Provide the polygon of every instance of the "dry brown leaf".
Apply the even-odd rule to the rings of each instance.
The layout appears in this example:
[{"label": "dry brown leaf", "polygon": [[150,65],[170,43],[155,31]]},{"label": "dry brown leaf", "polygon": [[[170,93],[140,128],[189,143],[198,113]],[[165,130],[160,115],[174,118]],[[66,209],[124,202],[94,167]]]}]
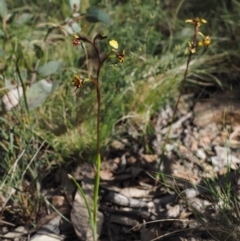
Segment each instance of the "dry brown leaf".
[{"label": "dry brown leaf", "polygon": [[179,219],[185,219],[189,217],[191,214],[192,216],[192,212],[187,212],[185,209],[184,211],[180,213]]},{"label": "dry brown leaf", "polygon": [[[90,241],[94,241],[92,231],[90,227],[90,220],[87,208],[84,200],[79,191],[77,191],[74,199],[71,214],[71,220],[74,227],[76,233],[79,239],[85,241],[85,240]],[[82,184],[82,188],[86,197],[87,200],[90,207],[92,207],[93,200],[92,195],[93,197],[93,192],[94,186],[93,179],[87,178],[86,175],[83,179]],[[103,217],[102,213],[98,212],[97,223],[98,227],[97,228],[97,235],[100,235],[103,223]]]},{"label": "dry brown leaf", "polygon": [[65,203],[65,198],[62,196],[61,196],[56,195],[52,197],[52,203],[54,207],[60,207],[64,205]]},{"label": "dry brown leaf", "polygon": [[75,196],[71,213],[71,220],[74,227],[76,233],[80,240],[86,240],[93,241],[92,231],[90,227],[90,221],[86,205],[83,198],[82,197],[78,190]]},{"label": "dry brown leaf", "polygon": [[51,220],[40,228],[37,232],[30,240],[33,241],[60,241],[64,239],[64,237],[60,236],[60,231],[59,227],[61,218],[62,217],[58,216]]},{"label": "dry brown leaf", "polygon": [[143,154],[141,155],[144,159],[144,160],[150,163],[155,162],[157,160],[158,156],[159,155],[153,154]]},{"label": "dry brown leaf", "polygon": [[128,157],[128,163],[129,165],[133,165],[137,163],[137,158],[133,156],[129,156],[131,157]]},{"label": "dry brown leaf", "polygon": [[101,170],[100,172],[100,176],[101,180],[114,180],[114,177],[112,172],[108,170]]},{"label": "dry brown leaf", "polygon": [[139,175],[140,173],[144,171],[144,169],[139,167],[132,166],[131,169],[131,174],[133,179]]},{"label": "dry brown leaf", "polygon": [[50,214],[46,216],[45,216],[39,220],[38,225],[37,223],[37,228],[40,228],[44,225],[52,220],[58,216],[60,216],[56,213],[54,212]]},{"label": "dry brown leaf", "polygon": [[132,198],[139,198],[148,197],[150,192],[151,192],[151,189],[148,190],[144,189],[140,188],[142,187],[127,187],[122,189],[121,188],[120,194],[121,194],[127,197]]},{"label": "dry brown leaf", "polygon": [[101,170],[108,170],[112,172],[117,172],[120,162],[121,161],[119,157],[116,157],[118,158],[114,158],[113,160],[106,160],[102,161],[101,166]]},{"label": "dry brown leaf", "polygon": [[159,233],[159,228],[153,227],[149,228],[142,228],[141,231],[141,241],[149,241],[155,239],[157,236],[158,231]]},{"label": "dry brown leaf", "polygon": [[176,205],[172,206],[168,204],[166,205],[167,209],[167,217],[170,218],[175,218],[179,216],[180,212],[180,205]]},{"label": "dry brown leaf", "polygon": [[103,196],[103,200],[111,202],[121,206],[136,208],[149,207],[153,206],[153,203],[151,202],[142,201],[142,200],[134,198],[129,198],[121,194],[117,193],[116,193],[109,191]]},{"label": "dry brown leaf", "polygon": [[57,195],[52,197],[52,203],[55,208],[61,213],[64,215],[69,214],[71,209],[71,207],[68,201],[65,197],[61,196],[57,196]]},{"label": "dry brown leaf", "polygon": [[130,226],[128,227],[133,227],[140,224],[139,222],[132,218],[126,217],[125,216],[117,215],[112,214],[109,219],[110,222],[112,223],[116,223],[121,225]]},{"label": "dry brown leaf", "polygon": [[28,231],[25,227],[21,226],[18,227],[12,231],[2,236],[3,237],[8,239],[12,239],[20,237],[28,233]]},{"label": "dry brown leaf", "polygon": [[115,175],[115,180],[118,181],[122,181],[127,180],[132,178],[132,175],[130,174],[118,174],[120,175]]},{"label": "dry brown leaf", "polygon": [[73,194],[76,189],[76,188],[72,181],[68,178],[68,174],[67,173],[64,169],[60,168],[59,168],[56,173],[55,176],[55,182],[56,180],[59,184],[60,183],[61,188],[66,192],[64,193],[68,196],[68,200],[71,201],[72,198],[71,198]]},{"label": "dry brown leaf", "polygon": [[122,139],[121,141],[117,140],[114,140],[111,144],[111,146],[115,149],[119,150],[123,150],[126,145],[127,143],[128,145],[128,140],[126,139]]},{"label": "dry brown leaf", "polygon": [[226,90],[224,93],[218,93],[214,96],[212,101],[208,102],[199,102],[195,105],[194,109],[195,115],[194,123],[198,126],[202,127],[212,122],[221,124],[224,119],[224,123],[230,123],[233,127],[237,126],[240,122],[239,101],[239,95],[238,90],[234,91],[231,91],[230,95]]}]

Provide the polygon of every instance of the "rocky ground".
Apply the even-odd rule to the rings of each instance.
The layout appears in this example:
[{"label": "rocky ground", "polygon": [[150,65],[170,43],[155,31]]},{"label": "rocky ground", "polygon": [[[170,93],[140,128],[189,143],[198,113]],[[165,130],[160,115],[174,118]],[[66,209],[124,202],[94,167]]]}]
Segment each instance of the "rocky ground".
[{"label": "rocky ground", "polygon": [[[159,111],[151,120],[151,126],[147,129],[131,120],[124,124],[125,134],[113,141],[108,151],[104,154],[101,171],[101,188],[99,218],[99,229],[101,234],[99,240],[104,241],[147,241],[154,240],[183,241],[238,240],[239,220],[240,215],[238,195],[240,182],[238,169],[240,161],[239,141],[240,127],[239,96],[231,91],[231,99],[228,92],[215,94],[213,98],[194,103],[192,94],[183,96],[181,101],[176,119],[173,123],[165,153],[162,149],[169,127],[173,112],[171,106],[167,106]],[[55,213],[50,205],[49,211],[38,223],[38,227],[30,230],[23,226],[12,228],[9,224],[1,225],[2,240],[27,240],[25,233],[29,232],[36,235],[30,240],[59,240],[59,238],[66,240],[91,240],[86,208],[80,195],[75,193],[75,185],[68,179],[66,170],[59,169],[48,177],[48,183],[55,183],[55,188],[46,185],[46,189],[42,191],[55,208]],[[71,174],[79,181],[90,199],[92,192],[94,171],[91,165],[85,164],[74,169]],[[160,180],[156,180],[160,161]],[[62,218],[59,213],[63,214],[67,219]],[[66,220],[71,220],[72,224]]]}]

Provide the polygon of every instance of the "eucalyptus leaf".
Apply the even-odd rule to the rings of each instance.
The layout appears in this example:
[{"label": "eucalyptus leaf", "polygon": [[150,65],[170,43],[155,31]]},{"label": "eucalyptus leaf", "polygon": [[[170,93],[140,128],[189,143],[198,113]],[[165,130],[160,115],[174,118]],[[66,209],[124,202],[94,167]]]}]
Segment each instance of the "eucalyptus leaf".
[{"label": "eucalyptus leaf", "polygon": [[[33,84],[26,92],[26,96],[28,108],[30,110],[32,110],[42,105],[45,101],[51,92],[52,90],[53,84],[44,79],[41,80]],[[21,99],[22,105],[24,107],[23,98]]]},{"label": "eucalyptus leaf", "polygon": [[38,73],[43,76],[45,77],[57,72],[59,69],[61,65],[61,62],[59,61],[49,61],[49,62],[38,68]]},{"label": "eucalyptus leaf", "polygon": [[22,25],[26,23],[27,21],[32,20],[30,19],[34,16],[32,14],[28,13],[24,13],[20,15],[18,19],[16,19],[16,23]]},{"label": "eucalyptus leaf", "polygon": [[[69,3],[72,11],[75,11],[73,10],[78,11],[79,11],[80,7],[81,0],[80,2],[80,0],[69,0]],[[76,10],[75,7],[74,6],[76,6]]]},{"label": "eucalyptus leaf", "polygon": [[0,27],[0,37],[6,36],[5,35],[2,29]]},{"label": "eucalyptus leaf", "polygon": [[62,27],[71,35],[75,33],[80,33],[81,31],[81,26],[71,18],[67,18],[65,21],[65,23]]},{"label": "eucalyptus leaf", "polygon": [[110,25],[110,19],[107,13],[106,13],[102,10],[96,7],[91,7],[87,9],[86,15],[86,19],[90,22],[102,22],[106,24],[106,25]]},{"label": "eucalyptus leaf", "polygon": [[4,56],[4,52],[3,49],[0,48],[0,57],[3,57]]},{"label": "eucalyptus leaf", "polygon": [[[27,69],[23,68],[23,70],[22,68],[20,74],[21,76],[19,76],[19,75],[16,71],[15,76],[15,78],[18,84],[19,85],[23,84],[21,82],[21,80],[22,79],[24,83],[26,81],[28,76],[27,77],[28,74]],[[22,78],[20,79],[20,78],[20,77]]]},{"label": "eucalyptus leaf", "polygon": [[3,19],[4,18],[6,17],[8,12],[7,7],[5,0],[0,0],[0,15]]},{"label": "eucalyptus leaf", "polygon": [[74,34],[73,29],[68,25],[70,24],[66,24],[62,26],[67,32],[68,34],[73,35]]},{"label": "eucalyptus leaf", "polygon": [[52,88],[51,92],[54,92],[57,88],[59,85],[59,80],[54,80],[52,83]]},{"label": "eucalyptus leaf", "polygon": [[71,27],[74,33],[80,33],[81,32],[81,28],[79,24],[75,22],[74,21],[71,25]]},{"label": "eucalyptus leaf", "polygon": [[0,82],[2,82],[3,81],[6,88],[10,90],[13,88],[13,85],[10,80],[9,80],[4,76],[0,74]]},{"label": "eucalyptus leaf", "polygon": [[6,78],[4,78],[4,83],[6,88],[11,89],[13,85],[11,82],[11,81]]}]

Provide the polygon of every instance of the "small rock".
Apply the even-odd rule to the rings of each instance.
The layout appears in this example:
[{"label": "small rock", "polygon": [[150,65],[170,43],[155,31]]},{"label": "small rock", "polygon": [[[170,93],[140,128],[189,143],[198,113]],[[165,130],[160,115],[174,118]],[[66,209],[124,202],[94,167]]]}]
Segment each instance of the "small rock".
[{"label": "small rock", "polygon": [[179,216],[180,212],[180,205],[178,205],[172,206],[168,205],[166,206],[167,208],[167,215],[170,219],[171,216],[171,218],[175,218]]},{"label": "small rock", "polygon": [[196,154],[200,159],[205,160],[206,160],[206,156],[207,157],[205,153],[202,149],[198,149],[196,152]]},{"label": "small rock", "polygon": [[186,198],[195,198],[198,194],[199,196],[199,191],[193,188],[190,188],[185,190],[181,193],[184,194]]}]

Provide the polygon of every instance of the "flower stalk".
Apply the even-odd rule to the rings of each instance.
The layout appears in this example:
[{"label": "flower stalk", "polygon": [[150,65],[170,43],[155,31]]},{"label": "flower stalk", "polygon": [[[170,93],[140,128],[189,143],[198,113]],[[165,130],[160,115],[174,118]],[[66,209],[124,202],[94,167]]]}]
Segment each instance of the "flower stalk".
[{"label": "flower stalk", "polygon": [[[179,95],[178,95],[176,103],[173,110],[173,113],[170,126],[166,135],[165,141],[164,141],[162,149],[162,157],[163,157],[166,151],[166,147],[168,142],[169,142],[169,137],[172,129],[172,125],[176,116],[181,97],[183,93],[185,84],[189,70],[189,66],[193,55],[197,52],[198,47],[202,47],[202,46],[206,48],[211,44],[211,41],[209,36],[204,36],[200,31],[199,33],[199,28],[204,24],[208,22],[204,19],[201,19],[197,17],[193,19],[188,19],[184,22],[192,24],[194,27],[194,31],[193,35],[192,40],[191,42],[188,42],[188,56],[186,66],[186,68],[184,72],[183,79],[180,85]],[[156,177],[155,185],[156,183],[156,186],[158,182],[160,177],[160,175],[165,183],[165,179],[164,176],[159,173],[158,173]],[[158,166],[158,170],[160,170],[160,168],[163,162],[163,158],[160,158],[160,160]],[[201,36],[203,40],[199,41],[198,40],[198,36]]]},{"label": "flower stalk", "polygon": [[80,45],[83,47],[83,42],[90,44],[93,48],[96,54],[97,61],[98,65],[97,68],[96,77],[82,78],[76,73],[73,79],[73,85],[77,88],[84,88],[84,83],[88,82],[92,82],[96,88],[97,104],[97,121],[96,134],[97,138],[96,145],[96,152],[97,156],[96,167],[96,172],[94,189],[93,200],[93,210],[92,215],[89,219],[93,221],[93,233],[94,241],[97,236],[97,225],[98,205],[98,201],[100,182],[101,155],[100,150],[100,132],[101,100],[101,95],[100,80],[99,82],[101,69],[106,60],[114,54],[117,60],[115,64],[124,62],[124,52],[119,54],[118,50],[118,45],[117,41],[113,40],[109,41],[110,46],[114,48],[106,55],[101,59],[100,53],[99,49],[97,45],[97,40],[102,40],[108,37],[99,34],[98,33],[92,41],[87,37],[76,35],[73,35],[72,45],[76,46]]}]

